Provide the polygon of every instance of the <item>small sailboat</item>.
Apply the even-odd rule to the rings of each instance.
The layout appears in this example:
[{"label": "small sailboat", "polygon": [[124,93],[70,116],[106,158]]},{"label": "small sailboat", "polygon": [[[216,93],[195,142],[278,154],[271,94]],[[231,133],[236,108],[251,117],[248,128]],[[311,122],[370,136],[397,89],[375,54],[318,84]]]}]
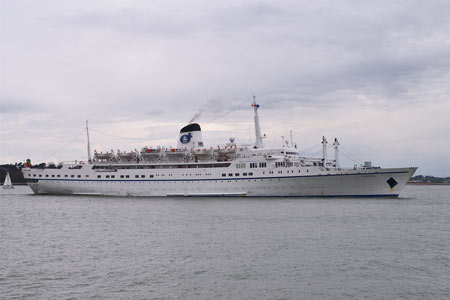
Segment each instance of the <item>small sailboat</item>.
[{"label": "small sailboat", "polygon": [[9,173],[10,172],[7,172],[3,186],[3,189],[10,189],[14,188],[14,185],[13,187],[11,179]]}]

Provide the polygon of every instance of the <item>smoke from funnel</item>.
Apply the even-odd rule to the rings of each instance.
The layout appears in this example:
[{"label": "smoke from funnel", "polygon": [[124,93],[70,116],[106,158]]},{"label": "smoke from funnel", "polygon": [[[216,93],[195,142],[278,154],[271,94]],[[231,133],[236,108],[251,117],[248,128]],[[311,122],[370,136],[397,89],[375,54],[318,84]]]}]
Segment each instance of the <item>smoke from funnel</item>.
[{"label": "smoke from funnel", "polygon": [[199,119],[202,115],[204,113],[211,113],[215,114],[219,113],[222,109],[222,104],[221,100],[217,99],[210,99],[209,101],[202,105],[198,112],[196,112],[189,122],[189,124],[194,122]]}]

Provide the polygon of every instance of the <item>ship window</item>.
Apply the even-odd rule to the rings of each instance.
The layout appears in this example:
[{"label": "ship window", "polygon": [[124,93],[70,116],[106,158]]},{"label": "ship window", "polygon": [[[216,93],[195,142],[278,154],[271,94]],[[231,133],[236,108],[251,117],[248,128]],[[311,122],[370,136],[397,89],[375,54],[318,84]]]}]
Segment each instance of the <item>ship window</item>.
[{"label": "ship window", "polygon": [[72,175],[71,174],[71,178],[74,178],[76,176]]},{"label": "ship window", "polygon": [[45,177],[49,177],[48,173],[47,175],[46,173]]},{"label": "ship window", "polygon": [[110,175],[106,175],[106,178],[110,178]]},{"label": "ship window", "polygon": [[85,175],[85,178],[89,178],[89,175]]},{"label": "ship window", "polygon": [[97,175],[97,178],[101,178],[101,175]]},{"label": "ship window", "polygon": [[229,173],[228,176],[233,176],[233,174],[231,173]]},{"label": "ship window", "polygon": [[79,178],[81,178],[81,175],[76,176]]},{"label": "ship window", "polygon": [[65,174],[64,177],[67,178],[68,176],[69,175]]},{"label": "ship window", "polygon": [[253,176],[253,173],[251,172],[247,174],[249,174],[249,176]]},{"label": "ship window", "polygon": [[124,176],[127,178],[129,178],[129,175]]},{"label": "ship window", "polygon": [[111,175],[111,178],[115,178],[115,175]]},{"label": "ship window", "polygon": [[247,176],[247,173],[243,173],[243,176]]},{"label": "ship window", "polygon": [[265,169],[266,165],[266,162],[261,162],[260,164],[259,162],[259,167],[262,168],[264,167]]},{"label": "ship window", "polygon": [[224,173],[222,173],[222,177],[226,177],[226,174]]},{"label": "ship window", "polygon": [[57,177],[59,178],[60,176],[58,173]]},{"label": "ship window", "polygon": [[257,168],[257,163],[250,163],[250,168]]},{"label": "ship window", "polygon": [[235,173],[235,176],[239,176],[239,173]]},{"label": "ship window", "polygon": [[155,176],[153,175],[149,175],[150,178],[153,178]]},{"label": "ship window", "polygon": [[120,178],[124,178],[124,175],[120,175]]},{"label": "ship window", "polygon": [[139,175],[135,175],[135,178],[139,178]]},{"label": "ship window", "polygon": [[145,175],[141,175],[141,178],[145,178]]},{"label": "ship window", "polygon": [[39,173],[39,177],[42,177],[41,173],[40,175]]},{"label": "ship window", "polygon": [[51,177],[55,177],[54,173],[53,175],[52,173]]},{"label": "ship window", "polygon": [[33,174],[33,177],[36,177],[36,174]]}]

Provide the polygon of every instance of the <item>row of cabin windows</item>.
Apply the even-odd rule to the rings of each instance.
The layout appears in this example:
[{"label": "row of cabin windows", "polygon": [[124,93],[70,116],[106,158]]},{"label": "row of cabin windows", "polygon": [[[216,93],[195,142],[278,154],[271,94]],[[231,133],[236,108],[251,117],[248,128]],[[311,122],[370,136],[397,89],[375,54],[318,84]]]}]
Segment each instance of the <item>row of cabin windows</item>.
[{"label": "row of cabin windows", "polygon": [[[136,175],[133,177],[137,179],[142,178],[146,178],[146,176],[144,175]],[[130,178],[130,175],[120,175],[120,178]],[[105,177],[109,179],[110,178],[115,178],[115,175],[106,175]],[[97,175],[97,178],[102,178],[102,175]],[[150,175],[147,177],[152,178],[154,177],[154,175]]]},{"label": "row of cabin windows", "polygon": [[[265,162],[262,162],[258,163],[250,163],[249,166],[251,168],[265,168],[267,167],[267,163]],[[246,164],[244,163],[237,163],[236,166],[236,168],[245,168],[246,166]]]},{"label": "row of cabin windows", "polygon": [[201,164],[174,164],[152,165],[96,165],[91,168],[94,169],[107,170],[111,169],[115,170],[120,169],[167,169],[190,168],[208,168],[229,167],[232,163],[219,163],[207,164],[203,163]]},{"label": "row of cabin windows", "polygon": [[[242,173],[242,176],[253,176],[253,173],[251,172],[247,173]],[[234,173],[234,176],[239,177],[240,175],[240,173]],[[227,177],[227,174],[226,173],[222,173],[222,177]],[[232,177],[233,175],[233,173],[228,173],[228,177]]]},{"label": "row of cabin windows", "polygon": [[[61,176],[60,174],[54,175],[56,174],[50,174],[52,175],[46,174],[45,173],[45,177],[60,178]],[[69,178],[69,175],[65,174],[64,177],[65,178]],[[75,175],[70,175],[70,178],[75,178]],[[77,175],[77,178],[81,178],[82,177],[81,175]],[[39,174],[38,177],[42,177],[42,174]],[[85,175],[86,178],[89,178],[89,175]],[[33,174],[33,177],[36,177],[36,174]]]},{"label": "row of cabin windows", "polygon": [[[276,162],[275,165],[276,168],[281,167],[293,167],[294,165],[294,162],[286,162],[282,161],[284,162]],[[297,166],[298,168],[299,165],[297,161],[295,164],[295,166]]]},{"label": "row of cabin windows", "polygon": [[[56,175],[54,174],[48,175],[50,174],[45,174],[45,177],[59,178],[62,176],[59,174]],[[120,175],[120,178],[130,178],[130,175]],[[135,178],[145,178],[145,175],[135,175]],[[107,175],[104,177],[109,178],[115,178],[115,175]],[[65,174],[64,177],[65,178],[69,178],[69,175]],[[70,175],[70,178],[75,178],[75,175],[71,174],[73,175]],[[80,178],[83,176],[81,175],[77,175],[76,178]],[[97,178],[102,178],[102,175],[97,175]],[[152,178],[154,177],[154,175],[150,175],[147,177]],[[33,174],[33,177],[37,177],[37,174]],[[38,177],[42,177],[42,174],[38,174]],[[89,175],[85,175],[85,178],[89,178]],[[172,174],[168,175],[171,176],[171,175]],[[163,174],[162,176],[164,176]]]},{"label": "row of cabin windows", "polygon": [[294,167],[292,166],[298,167],[300,166],[299,162],[276,162],[275,165],[275,167]]}]

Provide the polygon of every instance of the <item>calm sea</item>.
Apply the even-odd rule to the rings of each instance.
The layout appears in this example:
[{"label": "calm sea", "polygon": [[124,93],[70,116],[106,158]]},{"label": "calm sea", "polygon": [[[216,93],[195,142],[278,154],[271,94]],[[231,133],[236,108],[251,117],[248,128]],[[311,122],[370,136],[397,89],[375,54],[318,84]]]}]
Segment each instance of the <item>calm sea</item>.
[{"label": "calm sea", "polygon": [[158,198],[33,196],[27,187],[18,187],[13,191],[0,190],[0,299],[350,299],[450,299],[450,186],[407,186],[400,199],[217,198]]}]

